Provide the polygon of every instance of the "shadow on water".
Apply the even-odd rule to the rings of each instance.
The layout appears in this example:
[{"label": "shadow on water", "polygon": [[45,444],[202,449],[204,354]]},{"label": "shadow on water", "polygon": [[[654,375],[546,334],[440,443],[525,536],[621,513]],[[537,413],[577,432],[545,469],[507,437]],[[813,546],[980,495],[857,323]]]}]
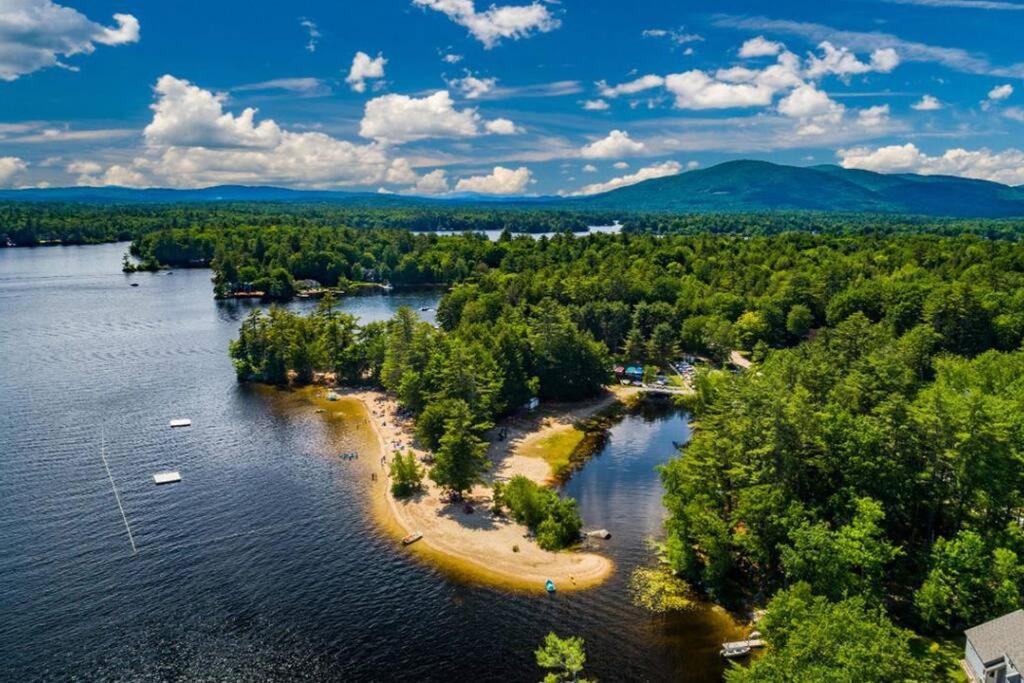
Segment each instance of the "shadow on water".
[{"label": "shadow on water", "polygon": [[[4,443],[0,498],[0,678],[15,680],[452,680],[538,680],[532,652],[548,631],[584,636],[588,647],[588,673],[602,680],[718,680],[721,668],[716,646],[733,628],[727,617],[707,608],[667,618],[650,616],[631,605],[625,588],[631,568],[649,561],[646,539],[659,533],[663,514],[655,465],[672,455],[672,442],[687,439],[686,418],[680,414],[628,414],[610,429],[604,446],[564,487],[579,500],[586,525],[613,530],[605,549],[620,571],[597,590],[538,598],[462,584],[410,556],[367,522],[365,473],[336,455],[364,447],[370,434],[356,415],[323,415],[284,392],[275,395],[236,383],[226,350],[248,308],[217,305],[207,271],[123,275],[119,271],[123,245],[0,251],[0,443]],[[341,306],[364,320],[386,319],[400,305],[435,309],[437,292],[349,298]],[[140,552],[133,557],[99,454],[101,427],[105,431],[109,464]],[[181,471],[182,483],[156,487],[150,477],[168,468]],[[169,419],[192,418],[192,428],[168,429]]]}]

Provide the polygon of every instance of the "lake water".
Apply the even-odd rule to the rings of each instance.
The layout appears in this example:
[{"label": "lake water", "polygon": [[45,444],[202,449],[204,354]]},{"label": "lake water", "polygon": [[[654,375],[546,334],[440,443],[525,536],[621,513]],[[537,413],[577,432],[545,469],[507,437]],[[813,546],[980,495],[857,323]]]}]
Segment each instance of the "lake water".
[{"label": "lake water", "polygon": [[[208,270],[123,276],[119,270],[123,245],[0,250],[0,680],[540,680],[531,653],[549,629],[586,638],[590,674],[602,680],[718,680],[717,644],[732,633],[727,619],[707,609],[669,619],[647,615],[630,604],[625,588],[630,569],[649,560],[644,538],[658,534],[663,513],[654,466],[672,454],[671,442],[689,435],[683,415],[662,412],[628,416],[612,429],[605,447],[565,488],[579,500],[588,527],[608,527],[614,534],[606,549],[619,568],[612,580],[592,591],[546,597],[517,595],[460,583],[409,556],[369,522],[364,488],[334,453],[365,448],[370,437],[345,419],[330,423],[287,393],[238,385],[225,350],[252,304],[213,301]],[[341,306],[365,320],[385,319],[400,305],[435,308],[435,292],[346,298]],[[134,556],[101,457],[101,441],[139,551]],[[182,471],[181,484],[154,487],[151,475],[170,468]],[[168,429],[170,418],[192,418],[191,429]]]},{"label": "lake water", "polygon": [[[417,234],[432,234],[440,236],[463,234],[467,232],[477,232],[484,235],[491,241],[497,241],[504,231],[500,230],[464,231],[417,231],[412,231]],[[587,232],[571,233],[576,236],[584,236],[590,234],[617,234],[621,232],[623,226],[617,222],[611,225],[599,226],[589,226]],[[540,233],[513,233],[513,237],[526,236],[536,239],[543,237],[551,238],[560,233],[554,232],[542,232]]]}]

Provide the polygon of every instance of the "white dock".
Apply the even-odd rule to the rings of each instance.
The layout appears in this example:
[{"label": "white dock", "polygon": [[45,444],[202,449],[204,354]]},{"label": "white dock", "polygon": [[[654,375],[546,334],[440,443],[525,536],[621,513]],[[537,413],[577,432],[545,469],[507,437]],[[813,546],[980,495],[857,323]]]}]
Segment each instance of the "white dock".
[{"label": "white dock", "polygon": [[189,427],[193,424],[190,419],[172,419],[168,425],[172,428],[185,427]]},{"label": "white dock", "polygon": [[765,647],[766,645],[766,641],[760,638],[752,638],[750,639],[742,640],[740,641],[726,642],[722,644],[722,649],[730,649],[749,648],[753,649]]},{"label": "white dock", "polygon": [[158,485],[181,482],[181,477],[179,471],[170,471],[154,474],[153,477],[154,483]]}]

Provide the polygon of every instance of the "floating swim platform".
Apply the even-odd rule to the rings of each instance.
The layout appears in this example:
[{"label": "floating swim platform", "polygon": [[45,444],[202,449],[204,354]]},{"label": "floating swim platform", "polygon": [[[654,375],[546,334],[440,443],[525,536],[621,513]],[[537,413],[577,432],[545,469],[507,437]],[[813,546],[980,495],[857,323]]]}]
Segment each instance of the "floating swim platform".
[{"label": "floating swim platform", "polygon": [[170,428],[189,427],[193,424],[190,419],[172,419],[169,424]]},{"label": "floating swim platform", "polygon": [[154,474],[153,477],[154,483],[157,485],[176,483],[181,481],[181,474],[177,471],[170,471]]},{"label": "floating swim platform", "polygon": [[423,534],[418,531],[406,535],[402,540],[402,545],[410,545],[414,543],[423,538]]}]

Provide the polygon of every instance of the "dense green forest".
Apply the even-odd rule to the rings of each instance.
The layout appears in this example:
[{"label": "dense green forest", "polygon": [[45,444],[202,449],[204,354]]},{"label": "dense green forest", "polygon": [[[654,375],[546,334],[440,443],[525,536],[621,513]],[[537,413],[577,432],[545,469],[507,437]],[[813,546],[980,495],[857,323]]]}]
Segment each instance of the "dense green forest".
[{"label": "dense green forest", "polygon": [[396,230],[279,226],[261,228],[201,228],[162,230],[144,235],[132,243],[131,253],[142,262],[142,268],[213,266],[215,294],[221,297],[242,289],[264,292],[266,298],[284,300],[294,295],[294,281],[310,279],[328,287],[344,286],[350,282],[377,282],[398,285],[450,284],[465,279],[478,264],[497,265],[501,252],[492,242],[472,233],[445,238]]},{"label": "dense green forest", "polygon": [[453,206],[365,207],[338,206],[327,203],[252,202],[208,202],[195,203],[154,204],[136,203],[117,204],[0,202],[0,245],[29,246],[48,243],[85,244],[130,240],[157,230],[187,229],[219,229],[284,225],[296,227],[319,227],[388,228],[420,231],[503,230],[534,233],[585,230],[588,225],[610,224],[615,216],[600,211],[572,212],[533,208]]},{"label": "dense green forest", "polygon": [[[491,243],[479,237],[425,238],[426,248],[405,252],[411,261],[464,263],[438,308],[436,329],[404,310],[393,321],[362,326],[325,306],[307,318],[276,309],[249,317],[232,351],[241,377],[276,382],[311,380],[314,370],[334,370],[342,381],[374,381],[395,394],[416,417],[421,439],[440,448],[457,442],[463,463],[448,480],[467,486],[481,471],[473,462],[482,430],[532,396],[569,400],[594,395],[608,380],[612,360],[663,362],[681,351],[704,353],[722,362],[734,348],[748,349],[757,363],[753,370],[736,374],[713,369],[700,374],[689,406],[698,421],[693,441],[663,469],[668,512],[665,553],[673,571],[713,599],[732,605],[785,590],[769,603],[765,634],[773,646],[752,668],[729,673],[736,680],[783,680],[795,668],[845,681],[854,672],[913,680],[927,677],[920,659],[910,654],[913,632],[946,635],[1024,605],[1024,366],[1024,244],[1014,241],[928,235],[843,237],[801,232],[768,237],[600,235],[536,240],[510,237]],[[549,517],[571,530],[574,516],[517,489],[509,510],[539,526]],[[811,663],[799,644],[809,639],[832,645]],[[874,668],[850,668],[872,653]]]},{"label": "dense green forest", "polygon": [[933,234],[951,236],[970,234],[993,239],[1019,239],[1024,233],[1024,219],[940,218],[923,216],[801,211],[767,211],[758,213],[689,214],[681,213],[632,213],[625,216],[622,221],[625,232],[671,234],[737,233],[747,235],[773,235],[793,231],[804,231],[819,234],[844,236],[865,235]]},{"label": "dense green forest", "polygon": [[298,279],[312,279],[330,287],[346,281],[387,281],[396,284],[458,283],[439,312],[451,325],[459,322],[466,302],[472,319],[489,313],[478,310],[504,300],[551,298],[573,304],[573,319],[613,351],[630,342],[629,355],[638,358],[652,344],[663,347],[677,341],[688,348],[720,357],[733,346],[752,351],[759,357],[768,349],[794,343],[812,328],[837,322],[858,308],[874,321],[886,319],[899,333],[936,314],[950,294],[964,297],[980,311],[979,325],[969,330],[942,330],[963,337],[945,345],[949,350],[1016,349],[1024,332],[1017,269],[1022,249],[1017,242],[968,236],[947,238],[926,235],[842,237],[794,233],[770,237],[694,235],[651,238],[631,234],[533,240],[508,236],[494,243],[475,235],[443,237],[382,230],[272,227],[260,229],[184,229],[152,233],[133,243],[132,252],[145,261],[175,265],[212,264],[217,295],[225,295],[244,284],[273,298],[289,298]]}]

